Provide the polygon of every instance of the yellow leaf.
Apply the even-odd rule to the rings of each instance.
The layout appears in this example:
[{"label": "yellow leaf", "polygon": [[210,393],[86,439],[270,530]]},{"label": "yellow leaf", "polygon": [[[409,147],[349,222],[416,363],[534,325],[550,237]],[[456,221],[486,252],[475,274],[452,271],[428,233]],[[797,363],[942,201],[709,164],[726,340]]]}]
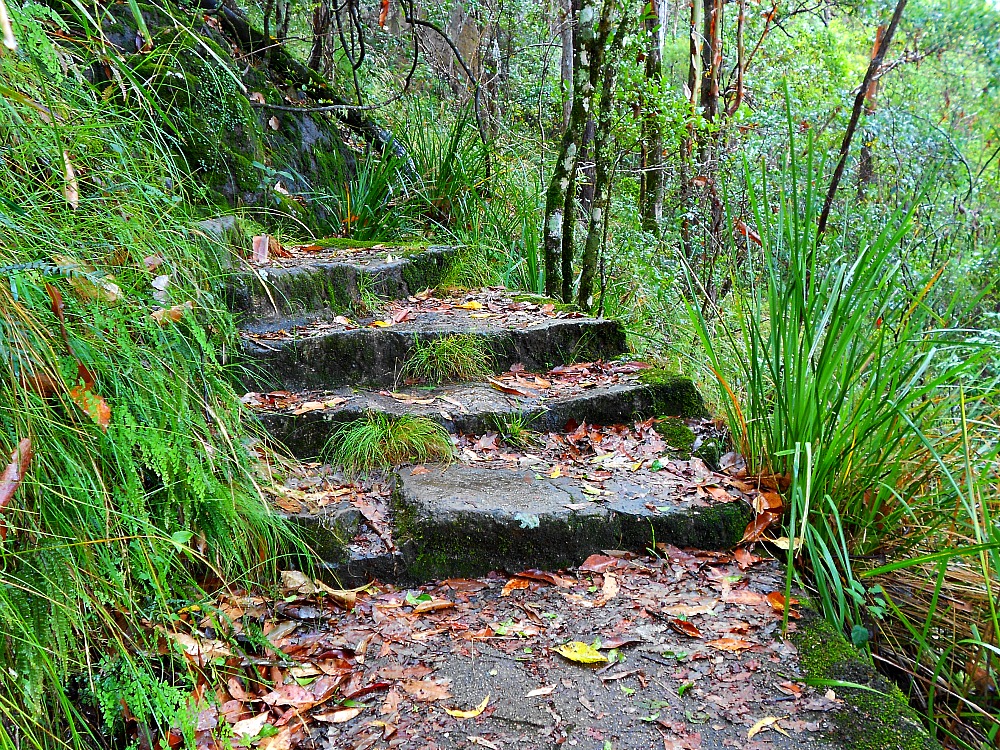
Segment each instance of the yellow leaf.
[{"label": "yellow leaf", "polygon": [[445,709],[446,713],[456,718],[465,719],[477,717],[484,711],[488,704],[491,695],[488,692],[486,696],[483,700],[475,709],[469,710]]},{"label": "yellow leaf", "polygon": [[557,466],[550,472],[549,477],[552,478],[559,478],[562,474],[560,466]]},{"label": "yellow leaf", "polygon": [[376,320],[371,322],[369,326],[376,327],[391,327],[392,323],[382,320]]},{"label": "yellow leaf", "polygon": [[593,664],[607,662],[607,657],[591,646],[579,641],[572,641],[554,648],[554,651],[570,661],[586,664]]},{"label": "yellow leaf", "polygon": [[772,728],[776,731],[788,737],[787,733],[776,723],[783,717],[765,717],[757,721],[751,728],[748,733],[748,739],[752,739],[755,735],[768,728]]},{"label": "yellow leaf", "polygon": [[471,310],[482,310],[484,306],[480,302],[472,300],[460,304],[455,307],[460,309]]},{"label": "yellow leaf", "polygon": [[[786,536],[782,536],[769,541],[780,549],[788,551],[789,546],[789,538]],[[802,538],[796,536],[794,543],[796,552],[798,552],[802,546]]]}]

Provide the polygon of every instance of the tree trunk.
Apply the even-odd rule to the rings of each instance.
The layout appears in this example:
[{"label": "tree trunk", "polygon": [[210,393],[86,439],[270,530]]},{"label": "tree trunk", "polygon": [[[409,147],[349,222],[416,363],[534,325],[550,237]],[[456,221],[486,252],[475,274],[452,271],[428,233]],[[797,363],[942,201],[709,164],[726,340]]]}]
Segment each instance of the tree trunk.
[{"label": "tree trunk", "polygon": [[[608,145],[611,138],[615,80],[618,67],[613,60],[608,64],[602,65],[603,79],[593,145],[595,171],[594,198],[588,221],[588,227],[582,259],[582,267],[578,295],[578,306],[589,311],[592,307],[593,283],[597,273],[599,250],[607,223],[607,215],[610,191],[610,174],[608,154]],[[621,48],[630,18],[629,8],[625,6],[618,28],[604,58],[609,58]],[[600,42],[604,47],[606,42],[606,38]]]},{"label": "tree trunk", "polygon": [[690,13],[689,26],[689,66],[688,79],[685,91],[689,105],[687,135],[681,146],[680,198],[683,215],[681,222],[681,235],[683,250],[686,258],[690,260],[694,258],[694,254],[691,238],[691,214],[694,202],[694,187],[692,181],[696,174],[694,155],[696,136],[694,124],[698,104],[699,86],[701,75],[702,41],[701,31],[702,19],[702,0],[689,0]]},{"label": "tree trunk", "polygon": [[838,162],[829,186],[816,231],[821,235],[825,232],[833,202],[846,165],[851,143],[863,110],[865,99],[869,89],[881,67],[885,54],[889,47],[897,26],[907,4],[907,0],[897,0],[893,15],[875,55],[872,59],[861,86],[855,99],[851,117],[842,142]]},{"label": "tree trunk", "polygon": [[[722,68],[722,42],[723,0],[704,0],[702,64],[701,93],[700,101],[704,118],[709,122],[716,122],[719,112],[720,88],[720,79]],[[705,138],[702,144],[701,157],[703,168],[707,167],[714,157],[714,138],[710,136]]]},{"label": "tree trunk", "polygon": [[[869,145],[869,135],[867,130],[863,130],[858,175],[858,200],[863,203],[866,199],[866,190],[874,178],[874,156]],[[866,90],[864,112],[866,117],[873,115],[877,108],[877,100],[879,83],[877,79],[870,82]],[[878,52],[884,37],[887,26],[883,24],[878,27],[871,57],[874,59]]]},{"label": "tree trunk", "polygon": [[[640,215],[642,228],[658,236],[662,213],[663,191],[663,130],[658,102],[650,107],[647,101],[642,129],[641,152]],[[648,88],[658,99],[662,91],[662,69],[664,33],[666,18],[666,0],[651,0],[646,5],[644,15],[644,26],[647,37],[647,46],[645,64],[645,75]]]},{"label": "tree trunk", "polygon": [[574,13],[571,0],[563,0],[563,10],[561,14],[561,32],[560,90],[563,106],[563,131],[568,129],[572,112],[573,100],[574,26]]}]

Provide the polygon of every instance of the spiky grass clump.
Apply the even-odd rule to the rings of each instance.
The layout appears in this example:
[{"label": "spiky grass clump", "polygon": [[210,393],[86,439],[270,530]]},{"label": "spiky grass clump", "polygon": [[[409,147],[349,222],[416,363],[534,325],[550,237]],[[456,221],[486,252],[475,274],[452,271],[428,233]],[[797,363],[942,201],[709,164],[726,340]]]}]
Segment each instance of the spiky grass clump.
[{"label": "spiky grass clump", "polygon": [[481,339],[471,334],[458,334],[439,338],[426,342],[417,339],[404,364],[402,373],[404,377],[436,383],[482,380],[489,376],[492,372],[493,357],[484,345]]},{"label": "spiky grass clump", "polygon": [[405,415],[390,417],[380,413],[370,412],[363,418],[340,426],[332,434],[325,453],[333,463],[341,467],[350,475],[362,474],[374,469],[388,468],[408,463],[421,463],[429,461],[450,461],[453,453],[453,443],[449,434],[440,424],[427,418]]},{"label": "spiky grass clump", "polygon": [[499,434],[507,445],[517,450],[526,450],[538,446],[541,441],[539,434],[531,428],[535,418],[521,413],[494,416],[493,420]]}]

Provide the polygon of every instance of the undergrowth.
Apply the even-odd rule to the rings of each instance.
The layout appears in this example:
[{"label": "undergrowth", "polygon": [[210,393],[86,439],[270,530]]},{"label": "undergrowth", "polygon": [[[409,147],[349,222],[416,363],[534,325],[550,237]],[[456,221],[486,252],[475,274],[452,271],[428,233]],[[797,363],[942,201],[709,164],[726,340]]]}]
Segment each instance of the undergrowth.
[{"label": "undergrowth", "polygon": [[[989,686],[998,667],[1000,625],[995,600],[1000,549],[995,516],[996,425],[990,399],[996,384],[985,379],[996,338],[966,326],[977,299],[935,293],[940,271],[921,279],[905,278],[900,243],[912,229],[917,200],[880,227],[846,220],[844,234],[825,238],[817,232],[819,166],[813,163],[810,143],[805,164],[799,164],[790,132],[789,166],[771,181],[765,170],[745,170],[753,222],[762,246],[747,289],[736,289],[729,309],[688,305],[693,322],[700,334],[736,444],[755,475],[778,475],[787,506],[788,567],[787,596],[797,574],[814,590],[826,616],[861,645],[893,643],[875,656],[912,674],[910,696],[937,729],[948,735],[957,718],[995,738],[998,723],[985,719],[995,707]],[[957,618],[948,601],[965,601],[970,613]]]},{"label": "undergrowth", "polygon": [[350,475],[362,474],[371,470],[388,468],[407,463],[421,463],[429,461],[450,461],[453,454],[452,438],[440,424],[427,418],[404,415],[391,417],[380,413],[368,412],[364,418],[341,425],[332,433],[324,452],[331,462],[341,467]]},{"label": "undergrowth", "polygon": [[[0,748],[92,747],[125,712],[154,736],[193,710],[187,689],[174,696],[160,677],[160,639],[151,626],[173,627],[179,605],[203,597],[203,585],[271,580],[276,572],[275,550],[289,545],[290,532],[267,508],[242,439],[248,431],[221,352],[234,341],[234,325],[217,296],[228,251],[199,229],[181,191],[185,181],[162,130],[97,98],[66,48],[57,50],[38,24],[39,17],[55,27],[62,23],[47,8],[29,3],[11,11],[20,51],[0,56],[0,191],[0,454],[3,464],[19,460],[18,443],[33,453],[23,480],[0,515],[4,530],[0,548]],[[99,697],[109,680],[164,688],[132,691],[128,706]],[[164,656],[186,670],[183,656]]]}]

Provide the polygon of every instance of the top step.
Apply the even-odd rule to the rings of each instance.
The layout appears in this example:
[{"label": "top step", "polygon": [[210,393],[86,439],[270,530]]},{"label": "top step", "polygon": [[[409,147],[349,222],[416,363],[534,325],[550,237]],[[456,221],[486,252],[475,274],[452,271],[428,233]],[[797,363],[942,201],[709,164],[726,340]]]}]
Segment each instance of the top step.
[{"label": "top step", "polygon": [[328,239],[308,245],[283,248],[282,257],[269,257],[264,263],[252,263],[249,271],[237,274],[227,290],[229,308],[251,325],[300,324],[333,317],[363,308],[373,299],[403,298],[439,284],[444,280],[459,251],[453,247],[365,242]]}]

